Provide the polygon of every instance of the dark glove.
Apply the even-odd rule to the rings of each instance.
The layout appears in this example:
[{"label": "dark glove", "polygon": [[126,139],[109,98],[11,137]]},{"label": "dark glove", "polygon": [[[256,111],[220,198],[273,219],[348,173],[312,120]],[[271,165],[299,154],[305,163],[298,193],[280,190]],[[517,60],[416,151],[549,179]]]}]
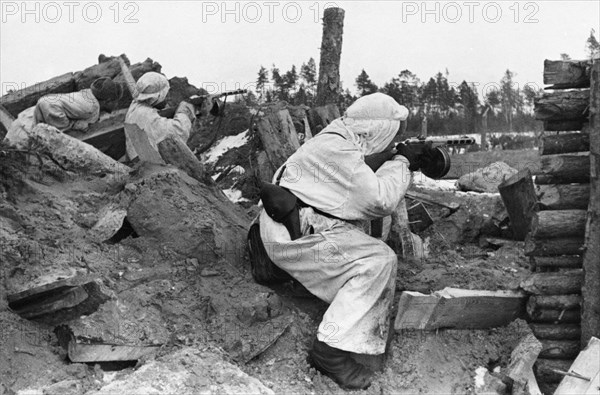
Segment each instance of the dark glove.
[{"label": "dark glove", "polygon": [[398,154],[403,156],[408,159],[409,163],[409,171],[416,171],[420,169],[422,165],[422,153],[425,145],[417,144],[412,144],[408,145],[403,143],[399,143],[396,147]]}]

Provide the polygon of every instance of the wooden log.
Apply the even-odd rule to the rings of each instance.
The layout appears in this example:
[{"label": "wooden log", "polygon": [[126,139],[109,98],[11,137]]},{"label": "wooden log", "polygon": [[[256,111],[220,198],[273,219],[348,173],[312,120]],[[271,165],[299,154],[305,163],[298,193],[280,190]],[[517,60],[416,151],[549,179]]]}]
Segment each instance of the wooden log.
[{"label": "wooden log", "polygon": [[600,393],[600,339],[592,337],[584,350],[581,351],[567,372],[574,373],[571,375],[565,375],[559,386],[555,391],[555,395],[578,394],[596,394]]},{"label": "wooden log", "polygon": [[528,169],[523,169],[518,172],[501,183],[498,187],[502,200],[507,210],[510,221],[512,231],[516,240],[524,240],[530,228],[530,223],[536,207],[537,199],[534,188],[531,173]]},{"label": "wooden log", "polygon": [[535,99],[534,106],[535,116],[537,120],[548,121],[546,120],[558,121],[586,119],[588,115],[588,109],[590,97],[590,89],[585,90],[557,91],[549,93],[544,93],[541,98]]},{"label": "wooden log", "polygon": [[561,324],[557,325],[553,324],[548,324],[530,323],[530,327],[535,335],[538,339],[557,340],[579,340],[581,333],[581,329],[580,325],[576,324]]},{"label": "wooden log", "polygon": [[532,310],[528,309],[528,316],[531,322],[542,323],[552,323],[556,324],[563,323],[579,323],[581,320],[581,309],[571,310],[565,310],[543,309],[536,309]]},{"label": "wooden log", "polygon": [[193,178],[204,183],[210,183],[210,177],[206,177],[206,173],[202,164],[195,156],[191,150],[187,146],[178,136],[169,136],[158,144],[159,152],[164,161],[168,164],[173,165],[184,171]]},{"label": "wooden log", "polygon": [[549,257],[530,257],[531,262],[533,267],[538,268],[581,268],[583,259],[582,256],[553,256]]},{"label": "wooden log", "polygon": [[143,162],[159,164],[165,164],[165,163],[158,151],[152,146],[146,133],[135,124],[130,124],[126,123],[124,127],[126,138],[133,147],[138,156],[139,160]]},{"label": "wooden log", "polygon": [[341,116],[339,109],[337,105],[332,103],[323,106],[310,109],[307,113],[309,123],[313,136],[317,134],[333,121]]},{"label": "wooden log", "polygon": [[586,250],[583,256],[583,269],[585,273],[584,283],[582,292],[583,296],[582,344],[587,344],[591,337],[600,338],[600,60],[595,60],[592,69],[592,95],[590,105],[591,110],[590,155],[591,166],[590,203],[587,216],[586,235]]},{"label": "wooden log", "polygon": [[292,119],[287,109],[275,109],[272,111],[268,111],[257,120],[257,125],[256,129],[260,138],[273,172],[277,170],[300,146],[297,134],[294,128]]},{"label": "wooden log", "polygon": [[551,239],[540,239],[532,238],[530,234],[526,237],[524,251],[526,256],[552,256],[575,255],[580,255],[583,253],[584,245],[584,240],[580,237],[575,237]]},{"label": "wooden log", "polygon": [[[89,88],[94,81],[99,78],[108,78],[112,79],[119,74],[121,70],[118,57],[104,57],[102,62],[87,68],[82,71],[75,73],[74,77],[77,91]],[[121,55],[126,59],[127,59],[125,55]],[[125,61],[129,64],[128,60]]]},{"label": "wooden log", "polygon": [[560,184],[583,183],[588,183],[590,180],[589,174],[590,170],[590,157],[587,155],[548,155],[541,157],[541,164],[539,173],[536,176],[536,184]]},{"label": "wooden log", "polygon": [[443,328],[454,328],[465,329],[488,328],[506,325],[515,319],[523,316],[524,312],[525,296],[522,292],[506,291],[493,291],[469,290],[450,288],[446,288],[431,295],[425,295],[418,292],[404,291],[401,295],[398,307],[398,312],[395,322],[395,330],[413,329],[428,330]]},{"label": "wooden log", "polygon": [[531,222],[531,236],[536,239],[576,237],[583,237],[585,232],[586,210],[554,210],[552,211],[541,211],[533,214]]},{"label": "wooden log", "polygon": [[542,345],[542,349],[539,355],[540,358],[551,359],[571,359],[576,357],[579,353],[580,349],[580,345],[579,341],[569,340],[541,340]]},{"label": "wooden log", "polygon": [[568,131],[580,131],[586,127],[587,123],[585,119],[576,119],[578,120],[556,121],[544,121],[544,130],[552,132],[555,131],[559,132]]},{"label": "wooden log", "polygon": [[527,305],[528,309],[554,309],[558,310],[571,309],[577,309],[581,307],[581,296],[578,294],[571,294],[569,295],[541,295],[531,296],[528,301]]},{"label": "wooden log", "polygon": [[536,193],[539,200],[539,208],[542,210],[564,210],[575,209],[586,210],[588,207],[590,199],[590,188],[589,184],[566,184],[562,185],[540,185],[536,186]]},{"label": "wooden log", "polygon": [[589,151],[589,133],[570,133],[568,134],[564,134],[545,136],[542,140],[541,155],[549,155],[579,152]]},{"label": "wooden log", "polygon": [[121,85],[123,89],[123,95],[116,105],[117,109],[128,108],[135,96],[130,88],[135,88],[137,80],[146,73],[151,71],[160,73],[163,66],[149,58],[147,58],[144,62],[133,64],[128,68],[132,78],[123,74],[123,70],[114,77],[113,81]]},{"label": "wooden log", "polygon": [[533,334],[530,333],[522,338],[511,353],[510,362],[506,370],[506,375],[514,381],[513,386],[513,395],[515,387],[525,388],[528,383],[531,382],[530,386],[533,385],[537,386],[537,383],[533,384],[536,378],[531,379],[533,366],[542,347],[541,343],[536,338]]},{"label": "wooden log", "polygon": [[562,380],[563,376],[555,372],[555,370],[568,371],[573,362],[573,359],[552,359],[538,358],[534,366],[534,370],[536,374],[537,380],[541,382],[552,383],[558,383]]},{"label": "wooden log", "polygon": [[529,293],[536,295],[555,295],[576,294],[580,293],[583,279],[583,274],[581,270],[572,270],[574,271],[551,273],[534,273],[520,283],[520,288]]},{"label": "wooden log", "polygon": [[554,85],[546,89],[585,88],[590,86],[590,61],[586,60],[559,60],[555,61],[549,60],[544,60],[544,69],[543,80],[544,84],[551,84]]},{"label": "wooden log", "polygon": [[316,104],[320,106],[331,103],[338,103],[341,93],[342,95],[340,77],[340,64],[343,36],[343,25],[345,12],[342,8],[331,7],[324,10],[323,23],[323,31],[320,55],[319,74],[317,85]]},{"label": "wooden log", "polygon": [[[397,253],[401,252],[402,256],[405,260],[417,259],[418,260],[424,259],[428,254],[420,237],[414,234],[410,230],[408,213],[405,199],[401,199],[391,216],[391,230],[393,235],[397,235],[397,239],[391,241],[390,245]],[[380,233],[379,236],[373,234],[373,237],[381,237],[381,231],[377,231]],[[381,220],[380,229],[384,226]]]},{"label": "wooden log", "polygon": [[20,90],[10,92],[0,98],[0,104],[16,119],[20,112],[36,104],[39,99],[44,96],[51,93],[67,93],[76,91],[76,86],[73,73],[69,72],[46,81],[38,83]]}]

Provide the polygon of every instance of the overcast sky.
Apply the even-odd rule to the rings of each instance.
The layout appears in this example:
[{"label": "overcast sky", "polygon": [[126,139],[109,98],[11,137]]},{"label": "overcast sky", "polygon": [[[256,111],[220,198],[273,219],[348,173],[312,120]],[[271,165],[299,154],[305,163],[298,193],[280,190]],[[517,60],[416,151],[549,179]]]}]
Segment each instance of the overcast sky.
[{"label": "overcast sky", "polygon": [[476,83],[480,88],[498,81],[507,68],[515,72],[517,82],[542,84],[543,59],[559,59],[561,53],[567,53],[574,59],[585,58],[585,41],[593,28],[600,33],[600,1],[458,1],[454,2],[418,1],[353,1],[349,2],[283,1],[228,2],[218,1],[148,1],[118,2],[114,1],[77,1],[31,2],[1,1],[2,19],[0,34],[0,80],[3,94],[15,85],[26,86],[71,71],[78,71],[96,63],[99,54],[114,55],[125,53],[134,64],[149,57],[161,64],[167,77],[187,76],[190,82],[213,91],[247,86],[255,81],[261,64],[270,69],[274,63],[283,72],[314,57],[318,65],[322,31],[321,18],[324,7],[336,5],[346,10],[341,63],[341,75],[344,86],[355,92],[354,80],[363,67],[375,83],[381,85],[405,69],[413,71],[423,81],[440,71],[449,71],[449,82],[458,84],[463,80]]}]

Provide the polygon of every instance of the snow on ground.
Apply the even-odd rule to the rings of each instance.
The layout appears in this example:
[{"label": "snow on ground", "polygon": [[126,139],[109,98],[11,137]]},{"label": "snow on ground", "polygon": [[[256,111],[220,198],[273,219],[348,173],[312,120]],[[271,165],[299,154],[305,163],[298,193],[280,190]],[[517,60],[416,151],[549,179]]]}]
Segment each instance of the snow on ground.
[{"label": "snow on ground", "polygon": [[209,164],[216,163],[219,158],[224,154],[231,149],[243,146],[249,141],[249,129],[243,132],[233,136],[227,136],[218,141],[214,146],[209,149],[206,155],[205,163]]},{"label": "snow on ground", "polygon": [[224,189],[223,191],[224,193],[231,202],[236,203],[245,202],[250,201],[247,199],[242,197],[242,193],[241,191],[234,188],[230,188],[228,189]]},{"label": "snow on ground", "polygon": [[426,189],[446,191],[457,191],[456,182],[458,180],[435,180],[430,178],[426,176],[420,172],[414,172],[412,184],[416,187]]}]

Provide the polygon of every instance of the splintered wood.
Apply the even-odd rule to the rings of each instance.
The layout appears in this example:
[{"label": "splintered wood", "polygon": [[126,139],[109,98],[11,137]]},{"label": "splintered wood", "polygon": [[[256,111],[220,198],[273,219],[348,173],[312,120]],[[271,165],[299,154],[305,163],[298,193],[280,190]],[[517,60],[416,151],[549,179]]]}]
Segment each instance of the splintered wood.
[{"label": "splintered wood", "polygon": [[401,296],[398,307],[398,312],[395,322],[395,330],[402,330],[410,329],[431,330],[442,328],[473,329],[496,327],[506,325],[515,319],[524,315],[526,297],[524,293],[513,291],[498,291],[468,290],[452,288],[446,288],[430,295],[426,295],[418,292],[404,291]]},{"label": "splintered wood", "polygon": [[568,371],[563,375],[565,376],[556,390],[554,395],[565,395],[569,394],[576,395],[588,395],[600,393],[600,339],[592,337],[587,346],[577,357]]}]

